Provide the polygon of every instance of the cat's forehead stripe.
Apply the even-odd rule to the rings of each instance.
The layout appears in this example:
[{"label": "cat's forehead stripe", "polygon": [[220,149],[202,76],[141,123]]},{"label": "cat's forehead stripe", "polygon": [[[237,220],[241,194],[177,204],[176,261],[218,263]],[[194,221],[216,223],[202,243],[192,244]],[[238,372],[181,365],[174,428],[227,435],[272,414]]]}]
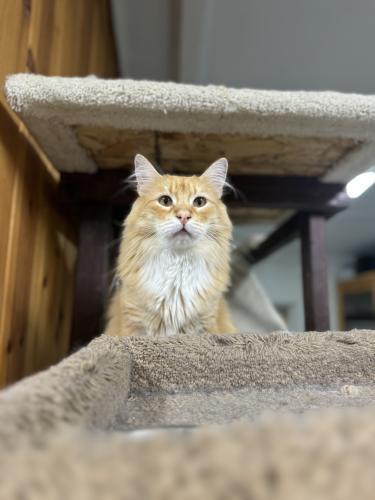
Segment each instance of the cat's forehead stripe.
[{"label": "cat's forehead stripe", "polygon": [[198,178],[194,176],[190,177],[176,176],[167,176],[166,181],[167,188],[174,194],[179,194],[185,196],[189,196],[195,193],[199,185]]}]

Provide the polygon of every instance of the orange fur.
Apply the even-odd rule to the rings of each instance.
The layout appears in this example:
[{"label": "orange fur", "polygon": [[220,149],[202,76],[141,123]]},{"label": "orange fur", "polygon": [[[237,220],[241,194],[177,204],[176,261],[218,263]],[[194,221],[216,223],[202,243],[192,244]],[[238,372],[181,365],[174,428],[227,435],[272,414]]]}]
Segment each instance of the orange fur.
[{"label": "orange fur", "polygon": [[[220,189],[213,178],[207,175],[186,177],[166,175],[160,176],[149,163],[138,175],[138,197],[125,221],[117,266],[117,273],[121,284],[111,300],[108,311],[107,334],[120,336],[150,334],[155,335],[171,335],[179,333],[234,333],[234,329],[223,296],[229,284],[229,259],[232,228],[225,206],[220,199]],[[185,225],[187,232],[177,232],[182,224],[176,216],[182,213],[191,217]],[[158,201],[163,194],[173,198],[173,205],[165,207]],[[203,196],[208,200],[204,207],[192,206],[196,196]]]}]

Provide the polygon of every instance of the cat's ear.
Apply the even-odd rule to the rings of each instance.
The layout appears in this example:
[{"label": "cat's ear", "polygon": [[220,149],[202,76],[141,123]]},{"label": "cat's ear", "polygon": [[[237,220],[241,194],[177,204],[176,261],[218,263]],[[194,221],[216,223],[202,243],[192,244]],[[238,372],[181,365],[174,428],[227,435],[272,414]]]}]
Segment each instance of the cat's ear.
[{"label": "cat's ear", "polygon": [[216,161],[203,173],[201,177],[203,177],[207,179],[215,190],[219,198],[222,196],[227,174],[228,166],[228,162],[226,158],[221,158]]},{"label": "cat's ear", "polygon": [[144,194],[152,183],[161,176],[156,170],[150,162],[141,154],[136,154],[134,161],[135,171],[135,175],[137,183],[137,190],[139,195]]}]

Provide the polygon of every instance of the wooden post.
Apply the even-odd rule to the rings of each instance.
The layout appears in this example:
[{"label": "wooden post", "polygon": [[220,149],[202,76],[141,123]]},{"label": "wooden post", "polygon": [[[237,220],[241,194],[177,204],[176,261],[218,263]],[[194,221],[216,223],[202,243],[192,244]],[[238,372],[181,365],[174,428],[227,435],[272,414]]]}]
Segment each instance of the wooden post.
[{"label": "wooden post", "polygon": [[327,270],[327,258],[325,242],[325,217],[322,215],[317,215],[305,214],[301,220],[300,227],[302,259],[303,288],[304,294],[305,326],[306,330],[324,331],[329,329],[328,273]]},{"label": "wooden post", "polygon": [[112,238],[112,207],[108,204],[91,204],[89,205],[78,205],[80,221],[80,226],[76,278],[71,346],[75,348],[82,346],[103,332],[105,308],[108,297],[108,290],[110,282],[110,245]]}]

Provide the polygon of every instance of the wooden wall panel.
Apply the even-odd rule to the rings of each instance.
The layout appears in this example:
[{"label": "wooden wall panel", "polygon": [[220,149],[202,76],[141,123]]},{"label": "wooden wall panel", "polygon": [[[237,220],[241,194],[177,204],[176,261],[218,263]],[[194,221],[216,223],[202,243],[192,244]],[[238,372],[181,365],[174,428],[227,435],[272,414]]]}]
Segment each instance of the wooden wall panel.
[{"label": "wooden wall panel", "polygon": [[[59,177],[41,151],[37,147],[20,121],[10,110],[1,91],[0,96],[0,346],[0,387],[58,361],[67,353],[71,326],[75,259],[76,255],[76,229],[74,223],[56,203],[56,193]],[[34,72],[48,75],[79,76],[90,74],[107,77],[117,77],[116,57],[111,29],[109,4],[108,0],[0,0],[0,86],[2,87],[7,74],[18,72]]]},{"label": "wooden wall panel", "polygon": [[[39,180],[33,193],[33,205],[38,217],[33,226],[35,249],[31,258],[30,291],[28,309],[28,319],[26,331],[26,341],[24,355],[24,373],[31,373],[59,360],[67,351],[70,334],[74,277],[74,268],[76,252],[75,241],[75,231],[68,219],[61,213],[55,203],[57,184],[45,176]],[[35,153],[30,151],[28,167],[35,166]]]},{"label": "wooden wall panel", "polygon": [[[0,82],[2,84],[6,75],[12,73],[18,72],[26,70],[26,64],[27,52],[29,29],[30,25],[29,21],[30,17],[26,5],[28,3],[18,0],[2,0],[0,4]],[[1,102],[5,101],[1,91],[0,96]]]},{"label": "wooden wall panel", "polygon": [[14,307],[15,287],[20,284],[16,283],[14,274],[15,272],[16,260],[14,254],[18,240],[17,230],[18,206],[20,202],[19,184],[20,178],[16,165],[23,165],[25,160],[26,144],[22,143],[16,129],[3,108],[0,108],[0,137],[10,136],[8,142],[2,139],[0,143],[0,262],[0,386],[7,379],[8,361],[16,356],[19,349],[15,342],[16,333],[12,328],[12,318]]},{"label": "wooden wall panel", "polygon": [[18,131],[16,124],[11,120],[4,109],[0,107],[0,136],[9,135],[12,139],[11,143],[2,140],[0,151],[0,169],[1,175],[0,192],[0,221],[2,235],[0,249],[0,377],[1,384],[19,379],[23,375],[45,367],[56,361],[66,354],[70,333],[74,277],[75,247],[75,230],[69,219],[59,212],[55,194],[58,184],[41,166],[40,159]]},{"label": "wooden wall panel", "polygon": [[117,76],[117,66],[114,45],[111,31],[110,12],[107,0],[34,0],[31,12],[30,21],[31,27],[28,42],[28,48],[32,58],[34,72],[51,75],[70,76],[83,76],[92,73],[106,77]]}]

